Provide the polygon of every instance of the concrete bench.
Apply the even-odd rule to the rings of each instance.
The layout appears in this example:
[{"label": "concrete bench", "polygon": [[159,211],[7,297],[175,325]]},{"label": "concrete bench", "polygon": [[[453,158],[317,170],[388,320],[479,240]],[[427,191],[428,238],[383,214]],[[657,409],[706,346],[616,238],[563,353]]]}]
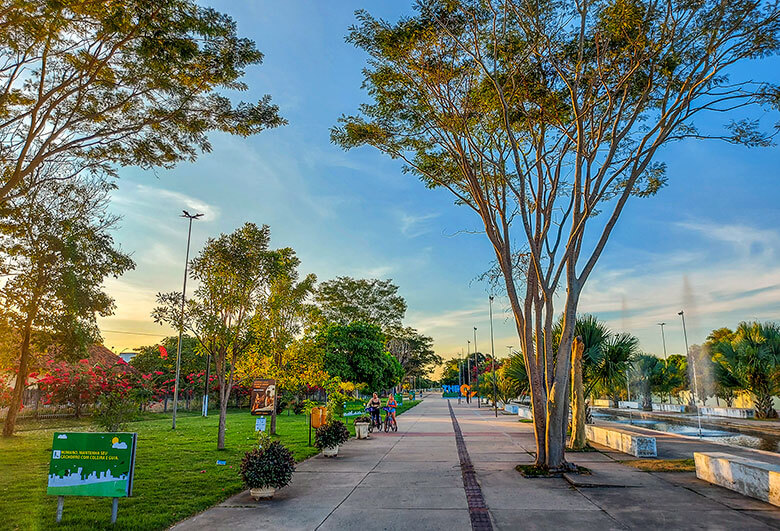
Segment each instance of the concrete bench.
[{"label": "concrete bench", "polygon": [[624,409],[640,409],[640,405],[639,402],[633,401],[619,401],[618,403],[618,407]]},{"label": "concrete bench", "polygon": [[737,418],[753,418],[755,415],[755,409],[720,407],[701,407],[700,410],[701,415]]},{"label": "concrete bench", "polygon": [[660,404],[656,403],[652,403],[652,410],[654,411],[669,412],[684,413],[686,406],[682,404],[668,404],[662,403]]},{"label": "concrete bench", "polygon": [[765,501],[776,506],[780,506],[780,466],[719,452],[695,452],[694,456],[697,478],[735,491],[747,496]]},{"label": "concrete bench", "polygon": [[520,405],[522,406],[518,406],[518,416],[521,418],[529,419],[533,420],[533,413],[530,407]]},{"label": "concrete bench", "polygon": [[613,407],[613,403],[611,400],[607,399],[593,399],[592,402],[593,407],[604,407],[608,408]]},{"label": "concrete bench", "polygon": [[504,407],[504,411],[511,414],[518,414],[519,406],[520,405],[514,404],[505,404]]},{"label": "concrete bench", "polygon": [[640,435],[619,429],[593,425],[586,425],[586,435],[587,439],[595,443],[638,457],[657,457],[656,442],[655,437]]}]

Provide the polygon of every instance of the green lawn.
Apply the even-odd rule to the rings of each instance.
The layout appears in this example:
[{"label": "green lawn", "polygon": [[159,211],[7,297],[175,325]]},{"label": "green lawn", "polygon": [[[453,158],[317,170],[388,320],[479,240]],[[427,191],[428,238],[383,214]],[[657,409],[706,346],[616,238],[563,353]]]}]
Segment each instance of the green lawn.
[{"label": "green lawn", "polygon": [[[66,497],[61,527],[72,529],[161,529],[217,503],[243,489],[238,471],[241,456],[253,445],[255,419],[245,410],[228,411],[226,439],[226,450],[216,451],[216,442],[218,415],[213,412],[207,419],[195,414],[180,416],[175,431],[170,429],[170,413],[131,423],[128,431],[138,432],[135,480],[132,498],[120,499],[117,526],[110,527],[111,498]],[[49,529],[55,526],[56,497],[46,495],[46,484],[53,431],[94,430],[83,422],[59,421],[55,426],[49,422],[46,429],[21,431],[11,439],[0,438],[0,513],[3,517],[0,529]],[[277,431],[282,441],[300,461],[317,453],[317,449],[308,445],[308,429],[305,415],[284,415],[277,417]],[[397,411],[402,412],[418,403],[405,402]],[[354,436],[354,429],[350,419],[346,423]],[[228,462],[223,466],[215,464],[218,459]]]}]

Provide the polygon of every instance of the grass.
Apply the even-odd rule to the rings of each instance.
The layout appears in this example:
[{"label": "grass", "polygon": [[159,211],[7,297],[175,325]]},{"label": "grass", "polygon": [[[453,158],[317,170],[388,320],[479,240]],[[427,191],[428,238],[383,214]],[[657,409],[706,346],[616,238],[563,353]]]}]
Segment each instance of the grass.
[{"label": "grass", "polygon": [[[255,419],[245,410],[229,410],[227,419],[226,450],[216,450],[218,415],[213,413],[205,419],[195,412],[179,414],[176,431],[171,430],[170,414],[145,414],[144,419],[130,424],[128,431],[138,432],[135,480],[132,497],[119,500],[118,524],[110,526],[111,498],[69,497],[65,499],[62,527],[70,529],[163,529],[178,521],[218,503],[244,489],[237,471],[243,454],[253,445]],[[11,438],[0,438],[0,511],[3,529],[49,529],[55,527],[56,497],[45,495],[53,431],[97,430],[82,419],[61,419],[56,421],[36,421],[42,429],[21,431]],[[308,445],[308,425],[305,415],[285,415],[277,416],[277,432],[281,441],[291,450],[298,462],[315,454],[319,451]],[[398,408],[399,414],[415,406],[418,402],[406,402]],[[353,423],[347,419],[346,425],[354,436]],[[226,461],[226,466],[216,465],[217,459]]]},{"label": "grass", "polygon": [[645,472],[695,472],[695,463],[693,459],[637,459],[635,460],[628,460],[620,461],[622,464],[634,467]]},{"label": "grass", "polygon": [[533,423],[533,420],[531,419],[522,418],[518,420],[518,421],[522,423]]}]

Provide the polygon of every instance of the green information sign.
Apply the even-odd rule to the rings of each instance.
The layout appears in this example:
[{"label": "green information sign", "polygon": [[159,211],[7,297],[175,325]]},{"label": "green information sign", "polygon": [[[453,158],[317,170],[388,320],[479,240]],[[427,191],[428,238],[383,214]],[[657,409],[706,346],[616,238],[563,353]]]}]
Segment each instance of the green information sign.
[{"label": "green information sign", "polygon": [[81,496],[126,497],[132,495],[132,489],[137,433],[54,433],[47,491],[47,495],[64,496]]}]

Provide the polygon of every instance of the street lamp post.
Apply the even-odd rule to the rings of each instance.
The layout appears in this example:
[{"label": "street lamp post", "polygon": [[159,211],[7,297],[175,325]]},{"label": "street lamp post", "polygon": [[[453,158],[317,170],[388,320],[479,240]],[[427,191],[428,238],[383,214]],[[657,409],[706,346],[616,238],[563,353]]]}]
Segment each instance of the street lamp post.
[{"label": "street lamp post", "polygon": [[[697,410],[698,432],[700,439],[701,437],[701,422],[700,409],[697,402],[698,400],[698,394],[697,375],[695,359],[693,359],[692,368],[693,366],[694,394],[694,401]],[[681,316],[684,335],[684,339],[686,348],[686,356],[688,360],[691,364],[691,358],[689,353],[689,349],[687,337],[687,334],[684,316],[684,310],[682,310],[677,314]]]},{"label": "street lamp post", "polygon": [[495,417],[497,418],[497,388],[495,368],[495,359],[494,342],[493,323],[492,304],[495,297],[489,295],[490,321],[491,349],[491,365],[493,376],[493,387],[494,393],[493,397]]},{"label": "street lamp post", "polygon": [[477,327],[474,327],[474,342],[475,346],[474,350],[476,381],[477,388],[478,408],[481,407],[481,396],[479,386],[479,363],[477,351],[477,342],[476,335]]},{"label": "street lamp post", "polygon": [[466,357],[467,371],[466,384],[469,388],[466,394],[466,404],[470,404],[471,389],[470,391],[471,382],[470,375],[471,377],[470,367],[471,363],[470,362],[470,345],[471,341],[467,339],[467,350]]},{"label": "street lamp post", "polygon": [[661,327],[662,342],[663,346],[664,357],[665,361],[667,358],[667,353],[665,341],[664,327],[666,323],[662,322],[657,324]]},{"label": "street lamp post", "polygon": [[204,215],[200,213],[192,215],[183,209],[183,217],[188,219],[188,233],[185,263],[180,319],[176,363],[175,382],[173,402],[172,429],[176,429],[177,406],[179,389],[180,367],[181,358],[182,338],[184,322],[184,317],[185,299],[188,268],[188,261],[190,245],[192,221]]},{"label": "street lamp post", "polygon": [[461,401],[461,392],[460,390],[463,384],[462,377],[462,366],[463,356],[463,352],[461,349],[461,354],[458,360],[458,376],[459,380],[458,389],[458,402],[460,405]]}]

